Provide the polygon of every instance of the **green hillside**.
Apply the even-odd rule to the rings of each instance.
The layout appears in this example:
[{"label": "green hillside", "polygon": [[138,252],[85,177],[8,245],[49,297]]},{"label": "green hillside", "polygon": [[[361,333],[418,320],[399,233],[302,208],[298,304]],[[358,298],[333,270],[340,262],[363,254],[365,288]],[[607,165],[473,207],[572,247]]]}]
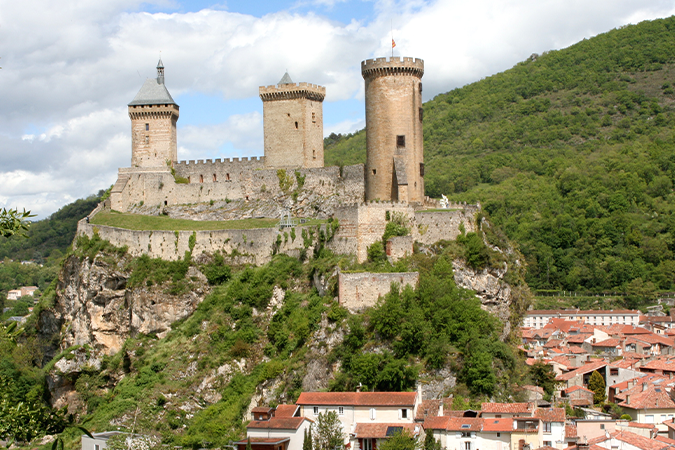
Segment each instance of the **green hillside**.
[{"label": "green hillside", "polygon": [[[527,281],[533,289],[569,290],[593,292],[627,291],[631,305],[653,296],[655,291],[675,289],[674,234],[675,230],[673,182],[675,175],[675,94],[675,17],[613,30],[560,51],[553,51],[528,59],[505,72],[438,96],[425,104],[425,131],[426,193],[434,198],[444,194],[457,201],[480,202],[492,220],[520,245],[528,264]],[[346,137],[335,136],[326,146],[326,163],[352,164],[365,161],[365,132]]]}]

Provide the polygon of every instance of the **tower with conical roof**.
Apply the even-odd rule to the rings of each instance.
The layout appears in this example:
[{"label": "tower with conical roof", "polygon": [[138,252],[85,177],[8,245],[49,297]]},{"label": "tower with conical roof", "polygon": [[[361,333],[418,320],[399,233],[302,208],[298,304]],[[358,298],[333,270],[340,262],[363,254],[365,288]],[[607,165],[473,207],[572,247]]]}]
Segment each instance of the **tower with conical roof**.
[{"label": "tower with conical roof", "polygon": [[424,62],[420,59],[391,57],[365,60],[361,65],[362,75],[365,81],[366,133],[367,156],[365,170],[365,192],[366,200],[390,200],[417,203],[424,203],[424,178],[422,84],[421,79],[424,73]]},{"label": "tower with conical roof", "polygon": [[166,168],[167,162],[177,162],[177,140],[176,125],[179,115],[179,107],[173,100],[164,83],[164,67],[160,57],[157,67],[157,78],[147,79],[133,100],[128,105],[128,110],[131,121],[132,133],[132,167],[161,167]]},{"label": "tower with conical roof", "polygon": [[272,168],[306,168],[323,167],[324,163],[323,142],[323,128],[322,105],[325,95],[325,87],[307,83],[293,83],[287,71],[277,85],[259,87],[259,93],[263,103],[264,141],[265,167]]}]

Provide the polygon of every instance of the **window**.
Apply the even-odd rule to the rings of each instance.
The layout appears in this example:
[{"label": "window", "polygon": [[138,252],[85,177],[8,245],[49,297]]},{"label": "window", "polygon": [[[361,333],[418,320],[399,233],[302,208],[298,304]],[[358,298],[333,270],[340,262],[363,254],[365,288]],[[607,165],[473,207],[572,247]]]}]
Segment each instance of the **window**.
[{"label": "window", "polygon": [[203,175],[200,175],[200,183],[203,183],[204,182]]},{"label": "window", "polygon": [[319,413],[319,408],[320,407],[317,406],[313,407],[313,413],[314,415],[318,415]]},{"label": "window", "polygon": [[313,150],[313,159],[316,159],[316,150]]},{"label": "window", "polygon": [[423,90],[423,87],[421,81],[419,84],[419,93],[421,94]]},{"label": "window", "polygon": [[551,433],[551,423],[549,422],[544,422],[544,432],[547,433]]},{"label": "window", "polygon": [[315,123],[316,121],[315,112],[312,112],[312,122]]},{"label": "window", "polygon": [[464,445],[464,450],[471,450],[471,442],[465,442]]},{"label": "window", "polygon": [[501,414],[497,414],[496,413],[495,418],[502,418],[502,415]]},{"label": "window", "polygon": [[95,450],[100,450],[100,446],[99,444],[95,444]]},{"label": "window", "polygon": [[403,419],[407,419],[408,413],[407,415],[408,411],[407,408],[403,408],[402,410],[401,408],[401,418]]},{"label": "window", "polygon": [[424,163],[420,163],[420,177],[424,177],[424,170],[425,168]]},{"label": "window", "polygon": [[228,173],[226,173],[226,181],[230,181],[230,174]]},{"label": "window", "polygon": [[646,415],[645,418],[645,422],[648,423],[654,423],[654,415]]},{"label": "window", "polygon": [[423,110],[424,112],[423,108],[420,107],[419,110],[419,121],[422,122],[423,122]]},{"label": "window", "polygon": [[497,438],[501,437],[501,433],[497,432],[499,433],[496,433],[496,437],[499,437]]},{"label": "window", "polygon": [[295,128],[298,129],[298,123],[296,120],[295,124]]},{"label": "window", "polygon": [[469,432],[462,432],[461,435],[462,438],[469,438],[471,437],[471,433]]},{"label": "window", "polygon": [[339,415],[343,415],[344,413],[344,408],[343,406],[339,406],[338,409],[338,413]]},{"label": "window", "polygon": [[375,175],[376,175],[376,169],[372,169],[372,174]]},{"label": "window", "polygon": [[396,139],[397,145],[397,147],[402,148],[406,147],[405,146],[405,135],[397,135],[397,141]]},{"label": "window", "polygon": [[610,375],[613,376],[618,376],[619,374],[619,369],[617,368],[610,368]]},{"label": "window", "polygon": [[376,418],[376,412],[375,408],[371,408],[370,411],[370,418],[371,420],[375,420]]},{"label": "window", "polygon": [[216,174],[213,174],[213,181],[215,182],[217,181],[217,177]]},{"label": "window", "polygon": [[600,429],[603,430],[605,429],[605,424],[600,424]]},{"label": "window", "polygon": [[145,130],[148,131],[149,131],[149,123],[146,123],[145,126]]},{"label": "window", "polygon": [[361,450],[372,450],[373,448],[372,443],[372,439],[363,439],[363,444]]},{"label": "window", "polygon": [[145,136],[145,143],[148,144],[149,144],[149,136]]},{"label": "window", "polygon": [[543,445],[546,446],[552,447],[552,441],[543,441]]}]

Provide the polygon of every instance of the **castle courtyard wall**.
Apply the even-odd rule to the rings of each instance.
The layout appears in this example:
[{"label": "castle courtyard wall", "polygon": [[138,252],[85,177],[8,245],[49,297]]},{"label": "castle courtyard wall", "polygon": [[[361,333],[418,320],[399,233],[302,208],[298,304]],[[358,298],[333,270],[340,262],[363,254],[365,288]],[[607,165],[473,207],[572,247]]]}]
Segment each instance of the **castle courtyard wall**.
[{"label": "castle courtyard wall", "polygon": [[387,273],[371,273],[367,272],[357,273],[344,273],[340,272],[338,276],[338,297],[339,303],[353,313],[375,305],[380,297],[385,295],[390,292],[393,282],[397,285],[400,290],[409,285],[413,288],[417,287],[419,276],[419,272]]}]

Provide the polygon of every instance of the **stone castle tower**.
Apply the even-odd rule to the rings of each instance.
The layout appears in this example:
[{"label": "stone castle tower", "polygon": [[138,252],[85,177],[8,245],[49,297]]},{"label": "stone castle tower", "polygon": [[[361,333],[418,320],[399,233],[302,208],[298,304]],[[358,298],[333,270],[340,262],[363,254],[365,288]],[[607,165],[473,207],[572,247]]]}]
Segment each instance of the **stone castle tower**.
[{"label": "stone castle tower", "polygon": [[307,83],[294,83],[286,72],[277,85],[259,87],[259,95],[263,102],[264,142],[265,168],[315,168],[324,166],[323,127],[322,105],[325,95],[325,87]]},{"label": "stone castle tower", "polygon": [[424,199],[424,182],[422,85],[421,81],[424,71],[424,62],[420,59],[392,57],[388,60],[384,58],[371,59],[361,62],[361,69],[365,82],[367,160],[365,168],[365,200],[388,200],[423,203]]},{"label": "stone castle tower", "polygon": [[157,79],[147,79],[132,102],[128,104],[128,111],[131,119],[132,133],[132,167],[166,167],[167,161],[177,162],[177,142],[176,125],[179,115],[179,107],[173,100],[164,83],[164,67],[160,57],[157,67]]}]

